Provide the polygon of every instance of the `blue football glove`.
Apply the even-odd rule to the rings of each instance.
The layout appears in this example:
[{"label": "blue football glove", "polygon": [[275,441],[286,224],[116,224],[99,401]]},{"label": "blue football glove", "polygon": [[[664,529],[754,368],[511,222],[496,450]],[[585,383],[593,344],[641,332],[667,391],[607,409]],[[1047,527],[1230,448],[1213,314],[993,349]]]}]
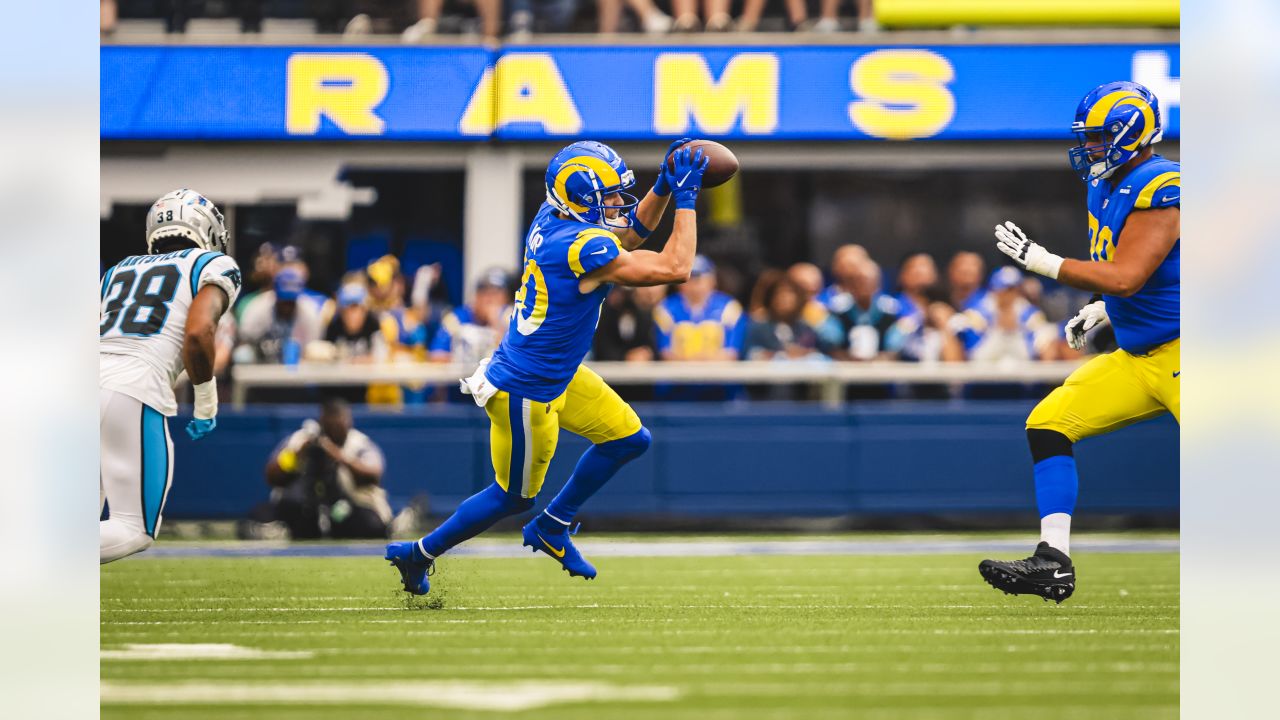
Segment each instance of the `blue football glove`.
[{"label": "blue football glove", "polygon": [[654,194],[660,197],[665,197],[671,193],[671,187],[667,181],[666,174],[669,159],[676,149],[683,145],[692,141],[692,138],[682,138],[670,144],[665,154],[659,169],[658,177],[654,184],[652,190]]},{"label": "blue football glove", "polygon": [[192,419],[185,428],[192,440],[199,440],[212,432],[216,426],[216,418],[211,418],[207,419]]},{"label": "blue football glove", "polygon": [[692,152],[686,148],[676,152],[673,157],[674,168],[666,170],[666,182],[671,187],[677,209],[695,209],[698,192],[701,186],[703,176],[709,164],[709,158],[704,157],[702,149]]}]

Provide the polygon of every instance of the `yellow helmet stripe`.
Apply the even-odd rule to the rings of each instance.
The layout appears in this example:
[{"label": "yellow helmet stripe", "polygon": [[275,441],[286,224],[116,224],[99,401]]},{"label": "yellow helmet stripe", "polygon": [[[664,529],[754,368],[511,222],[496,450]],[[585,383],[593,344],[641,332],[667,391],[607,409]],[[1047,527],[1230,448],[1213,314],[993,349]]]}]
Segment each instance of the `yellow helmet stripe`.
[{"label": "yellow helmet stripe", "polygon": [[557,172],[555,183],[553,189],[557,198],[577,212],[584,212],[587,208],[581,205],[571,202],[566,191],[565,184],[569,176],[575,172],[586,171],[594,172],[605,187],[621,185],[621,178],[617,171],[604,160],[591,156],[575,156],[565,161]]},{"label": "yellow helmet stripe", "polygon": [[1130,143],[1120,147],[1125,150],[1132,150],[1137,149],[1139,145],[1150,137],[1155,132],[1155,118],[1153,110],[1149,104],[1141,97],[1134,98],[1122,98],[1114,106],[1130,105],[1138,108],[1144,119],[1144,132]]},{"label": "yellow helmet stripe", "polygon": [[619,173],[607,162],[602,159],[593,156],[585,155],[583,156],[576,156],[566,161],[565,165],[574,164],[582,165],[594,171],[606,187],[621,185],[621,179]]},{"label": "yellow helmet stripe", "polygon": [[1173,171],[1160,174],[1147,183],[1139,194],[1135,202],[1135,209],[1139,209],[1150,208],[1152,202],[1154,198],[1155,193],[1167,186],[1180,186],[1180,171]]},{"label": "yellow helmet stripe", "polygon": [[576,277],[583,275],[585,270],[581,263],[581,253],[588,241],[596,237],[603,237],[611,239],[621,252],[621,243],[613,233],[602,229],[587,229],[580,232],[568,251],[568,262]]},{"label": "yellow helmet stripe", "polygon": [[1088,127],[1097,127],[1104,123],[1107,116],[1122,99],[1129,98],[1142,98],[1136,92],[1128,90],[1119,90],[1105,95],[1096,103],[1087,116],[1085,124]]},{"label": "yellow helmet stripe", "polygon": [[579,165],[566,164],[561,167],[556,177],[555,183],[553,188],[557,198],[567,206],[576,212],[585,212],[587,208],[569,199],[565,185],[569,176],[576,172],[584,171],[586,167]]}]

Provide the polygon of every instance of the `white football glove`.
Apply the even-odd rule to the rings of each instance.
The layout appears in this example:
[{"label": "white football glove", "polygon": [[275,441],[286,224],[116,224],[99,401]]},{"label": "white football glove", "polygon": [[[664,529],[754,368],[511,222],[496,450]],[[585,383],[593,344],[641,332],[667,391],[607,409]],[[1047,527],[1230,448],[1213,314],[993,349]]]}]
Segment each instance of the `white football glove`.
[{"label": "white football glove", "polygon": [[1054,254],[1032,241],[1012,221],[1007,221],[1002,225],[996,225],[995,230],[997,248],[1025,269],[1056,280],[1064,258]]},{"label": "white football glove", "polygon": [[1077,315],[1072,318],[1065,326],[1065,334],[1068,345],[1075,350],[1082,350],[1085,346],[1085,336],[1092,329],[1109,323],[1109,318],[1106,311],[1104,301],[1098,300],[1084,306]]}]

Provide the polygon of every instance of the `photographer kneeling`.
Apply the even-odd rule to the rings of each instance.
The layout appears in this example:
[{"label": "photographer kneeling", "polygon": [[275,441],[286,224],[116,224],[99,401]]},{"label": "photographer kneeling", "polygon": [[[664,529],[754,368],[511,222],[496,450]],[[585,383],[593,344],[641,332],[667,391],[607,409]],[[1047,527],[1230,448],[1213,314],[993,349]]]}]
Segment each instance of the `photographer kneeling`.
[{"label": "photographer kneeling", "polygon": [[273,488],[270,501],[255,509],[251,518],[260,523],[283,522],[293,539],[341,538],[386,538],[392,512],[380,483],[384,468],[383,453],[370,438],[354,428],[350,407],[344,400],[333,398],[323,402],[319,421],[308,419],[273,452],[265,465],[266,482]]}]

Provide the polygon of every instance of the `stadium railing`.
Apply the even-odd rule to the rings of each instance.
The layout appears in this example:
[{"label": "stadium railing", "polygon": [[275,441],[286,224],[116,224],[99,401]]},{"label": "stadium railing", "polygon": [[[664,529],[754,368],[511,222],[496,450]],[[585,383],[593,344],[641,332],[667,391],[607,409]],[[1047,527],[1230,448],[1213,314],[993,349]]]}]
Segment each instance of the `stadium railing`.
[{"label": "stadium railing", "polygon": [[[923,384],[1059,383],[1080,365],[1080,361],[1030,362],[1010,364],[866,362],[846,363],[829,361],[789,362],[748,361],[744,362],[668,362],[652,363],[592,362],[587,364],[609,383],[622,386],[667,383],[786,385],[805,384],[818,387],[822,404],[833,407],[843,403],[845,388],[856,385]],[[372,384],[451,384],[475,371],[472,365],[445,363],[362,365],[304,363],[296,366],[276,365],[235,365],[231,370],[234,383],[233,404],[241,408],[253,388],[286,388]]]}]

